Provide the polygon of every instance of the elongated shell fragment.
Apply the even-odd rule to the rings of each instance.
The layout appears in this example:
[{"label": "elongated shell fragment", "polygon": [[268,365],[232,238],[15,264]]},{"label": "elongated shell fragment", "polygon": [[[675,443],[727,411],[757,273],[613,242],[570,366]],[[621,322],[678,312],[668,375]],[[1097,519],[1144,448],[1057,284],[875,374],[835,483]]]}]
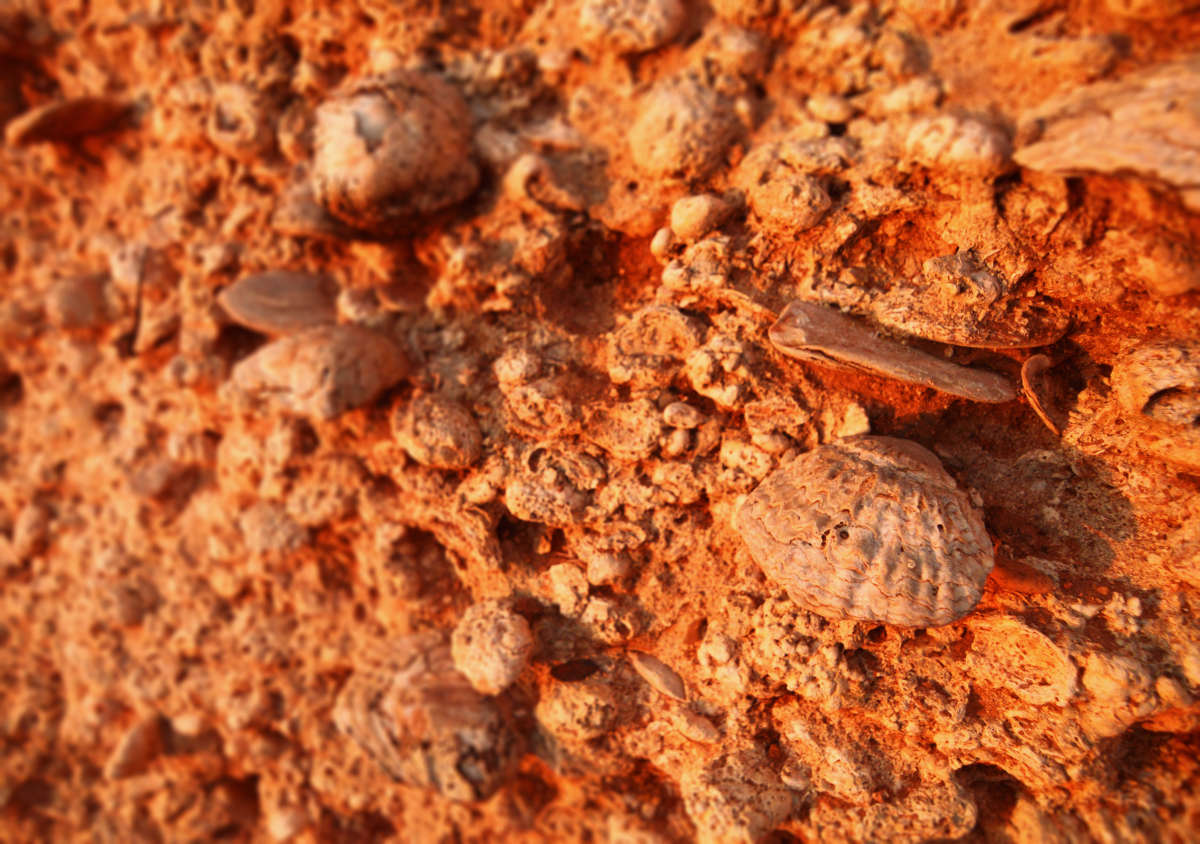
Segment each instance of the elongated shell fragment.
[{"label": "elongated shell fragment", "polygon": [[1008,379],[997,373],[963,366],[937,358],[919,350],[877,335],[866,325],[829,307],[809,302],[792,301],[769,330],[769,339],[778,350],[791,357],[837,367],[862,371],[932,388],[954,395],[981,402],[1000,403],[1016,399],[1016,393]]},{"label": "elongated shell fragment", "polygon": [[825,617],[859,619],[909,627],[941,626],[959,619],[977,605],[993,561],[992,548],[980,514],[931,452],[914,443],[896,438],[867,436],[828,444],[802,455],[770,474],[741,506],[735,523],[757,564],[800,605]]}]

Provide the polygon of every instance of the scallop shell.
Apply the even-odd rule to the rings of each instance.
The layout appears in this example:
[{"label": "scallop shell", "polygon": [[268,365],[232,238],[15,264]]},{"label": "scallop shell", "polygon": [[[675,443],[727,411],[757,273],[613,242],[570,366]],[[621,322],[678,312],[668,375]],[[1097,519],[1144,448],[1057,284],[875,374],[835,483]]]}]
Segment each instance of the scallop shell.
[{"label": "scallop shell", "polygon": [[802,455],[769,475],[741,506],[736,519],[737,528],[759,566],[800,605],[825,617],[859,619],[913,627],[945,625],[960,618],[976,606],[993,563],[992,547],[981,516],[933,454],[915,443],[894,438],[867,436],[825,445]]}]

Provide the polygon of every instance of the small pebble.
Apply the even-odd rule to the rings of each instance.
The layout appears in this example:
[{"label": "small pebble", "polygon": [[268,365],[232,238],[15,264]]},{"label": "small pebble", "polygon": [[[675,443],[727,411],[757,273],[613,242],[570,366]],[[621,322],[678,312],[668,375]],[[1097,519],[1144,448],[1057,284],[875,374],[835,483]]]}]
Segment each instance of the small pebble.
[{"label": "small pebble", "polygon": [[412,458],[423,465],[450,470],[464,469],[478,461],[482,455],[482,434],[474,415],[461,403],[426,393],[417,397],[393,418],[393,429],[397,440]]},{"label": "small pebble", "polygon": [[454,630],[451,642],[452,657],[457,670],[462,673],[477,691],[492,695],[498,694],[512,684],[525,668],[535,643],[527,621],[500,601],[488,600],[476,604],[468,609]]},{"label": "small pebble", "polygon": [[681,198],[673,205],[671,213],[671,229],[683,242],[693,242],[700,239],[722,223],[732,210],[730,204],[720,197],[712,194],[699,194]]},{"label": "small pebble", "polygon": [[408,372],[407,361],[396,345],[384,335],[356,325],[322,325],[280,338],[263,347],[234,367],[231,380],[234,392],[247,397],[272,400],[288,410],[326,421],[374,400],[381,392],[399,382]]},{"label": "small pebble", "polygon": [[854,115],[854,107],[843,97],[832,94],[815,94],[809,98],[806,105],[809,112],[818,119],[828,123],[839,124],[847,122]]},{"label": "small pebble", "polygon": [[665,44],[676,36],[687,19],[686,12],[680,0],[584,0],[579,12],[579,28],[586,40],[618,53],[634,53],[652,50]]},{"label": "small pebble", "polygon": [[663,410],[663,419],[666,424],[676,428],[689,429],[697,428],[705,421],[706,417],[700,410],[686,403],[677,401],[667,405]]}]

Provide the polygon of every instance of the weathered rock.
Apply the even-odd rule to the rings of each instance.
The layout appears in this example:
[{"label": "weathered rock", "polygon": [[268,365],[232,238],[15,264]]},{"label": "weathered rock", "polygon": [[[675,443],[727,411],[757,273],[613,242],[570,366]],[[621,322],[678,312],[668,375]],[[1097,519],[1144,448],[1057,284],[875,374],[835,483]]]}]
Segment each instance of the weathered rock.
[{"label": "weathered rock", "polygon": [[326,325],[312,328],[273,341],[238,364],[232,372],[232,387],[245,397],[270,401],[287,410],[322,420],[328,420],[371,401],[406,375],[408,364],[400,350],[391,340],[369,329],[347,325]]}]

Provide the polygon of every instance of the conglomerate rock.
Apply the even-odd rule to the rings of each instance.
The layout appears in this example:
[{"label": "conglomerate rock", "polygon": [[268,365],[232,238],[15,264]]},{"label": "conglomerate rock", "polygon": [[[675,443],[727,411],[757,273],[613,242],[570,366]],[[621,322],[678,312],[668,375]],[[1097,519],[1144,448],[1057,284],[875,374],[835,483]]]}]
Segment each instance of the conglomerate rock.
[{"label": "conglomerate rock", "polygon": [[[371,841],[1189,840],[1200,816],[1200,458],[1195,353],[1200,322],[1195,117],[1200,11],[1192,2],[988,3],[624,0],[620,2],[156,3],[150,11],[67,0],[0,10],[0,275],[0,839]],[[847,458],[883,441],[909,455]]]}]

